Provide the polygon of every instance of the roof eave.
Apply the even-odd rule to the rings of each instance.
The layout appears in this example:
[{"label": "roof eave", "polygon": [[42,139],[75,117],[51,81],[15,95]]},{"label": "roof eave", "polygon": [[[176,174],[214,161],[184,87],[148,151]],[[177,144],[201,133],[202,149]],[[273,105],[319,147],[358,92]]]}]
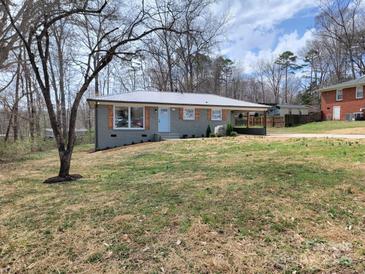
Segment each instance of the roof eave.
[{"label": "roof eave", "polygon": [[137,104],[152,105],[150,106],[157,105],[168,105],[185,106],[206,107],[222,107],[234,109],[249,109],[256,110],[258,109],[263,111],[268,109],[272,107],[270,106],[263,105],[257,106],[244,106],[224,105],[203,104],[189,104],[177,103],[147,102],[129,101],[113,100],[109,100],[92,98],[88,98],[87,101],[90,102],[98,102],[111,103],[132,104]]},{"label": "roof eave", "polygon": [[314,91],[317,92],[321,92],[334,91],[339,89],[352,88],[356,88],[356,87],[361,85],[364,86],[365,84],[365,82],[361,82],[354,84],[355,83],[349,84],[340,84],[327,87],[316,90]]}]

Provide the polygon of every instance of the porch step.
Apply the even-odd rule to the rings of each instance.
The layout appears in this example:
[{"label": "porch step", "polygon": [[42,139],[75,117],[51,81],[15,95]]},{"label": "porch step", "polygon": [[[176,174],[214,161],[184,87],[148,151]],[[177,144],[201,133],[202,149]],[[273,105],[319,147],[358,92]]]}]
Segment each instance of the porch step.
[{"label": "porch step", "polygon": [[171,132],[167,133],[159,133],[159,134],[163,140],[174,139],[178,139],[180,138],[180,134]]}]

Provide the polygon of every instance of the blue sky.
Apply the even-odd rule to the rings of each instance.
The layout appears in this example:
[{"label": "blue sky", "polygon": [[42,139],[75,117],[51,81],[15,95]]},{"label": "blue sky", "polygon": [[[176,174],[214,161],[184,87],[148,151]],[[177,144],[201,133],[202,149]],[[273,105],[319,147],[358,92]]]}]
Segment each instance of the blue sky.
[{"label": "blue sky", "polygon": [[312,39],[317,11],[318,2],[315,0],[220,0],[213,6],[213,13],[219,15],[226,14],[228,20],[224,32],[223,40],[219,47],[218,52],[232,59],[242,67],[246,73],[254,72],[255,64],[261,59],[271,59],[276,57],[280,53],[286,50],[290,50],[297,54],[299,54],[308,41]]}]

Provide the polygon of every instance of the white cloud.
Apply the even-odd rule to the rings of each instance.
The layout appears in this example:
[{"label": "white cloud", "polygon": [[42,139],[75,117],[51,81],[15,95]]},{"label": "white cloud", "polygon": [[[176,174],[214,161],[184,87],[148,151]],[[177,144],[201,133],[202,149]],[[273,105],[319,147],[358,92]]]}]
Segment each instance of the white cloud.
[{"label": "white cloud", "polygon": [[297,54],[299,53],[299,52],[307,42],[313,38],[314,29],[312,29],[305,32],[302,37],[298,36],[300,35],[295,31],[291,33],[282,35],[279,39],[279,41],[274,51],[273,50],[273,54],[277,55],[283,52],[284,51],[289,50]]},{"label": "white cloud", "polygon": [[252,71],[252,66],[256,63],[258,58],[268,58],[281,52],[286,50],[290,50],[297,53],[313,35],[311,30],[306,31],[301,37],[296,30],[290,33],[285,33],[285,30],[278,28],[279,23],[294,17],[299,12],[314,7],[317,3],[312,0],[259,0],[230,0],[226,1],[220,0],[213,8],[213,13],[220,14],[225,11],[228,13],[228,21],[225,33],[225,39],[221,46],[219,53],[226,55],[243,65],[246,73]]},{"label": "white cloud", "polygon": [[250,50],[246,50],[243,55],[242,60],[242,65],[246,73],[251,73],[255,71],[255,67],[257,64],[258,60],[270,60],[275,58],[281,53],[288,50],[293,52],[294,54],[298,55],[303,48],[306,44],[306,43],[312,39],[314,31],[313,29],[307,31],[300,37],[296,31],[291,33],[280,36],[278,43],[274,49],[268,49],[260,50],[259,52],[255,53]]}]

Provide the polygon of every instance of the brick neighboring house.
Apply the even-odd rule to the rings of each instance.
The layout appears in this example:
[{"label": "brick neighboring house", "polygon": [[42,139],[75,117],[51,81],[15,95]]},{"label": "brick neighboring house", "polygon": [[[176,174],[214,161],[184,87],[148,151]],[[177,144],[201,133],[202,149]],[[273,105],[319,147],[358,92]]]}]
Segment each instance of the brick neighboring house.
[{"label": "brick neighboring house", "polygon": [[365,107],[365,100],[364,96],[365,86],[365,76],[358,79],[345,82],[339,84],[326,87],[318,90],[321,94],[321,104],[322,120],[352,120],[356,118],[364,117]]}]

